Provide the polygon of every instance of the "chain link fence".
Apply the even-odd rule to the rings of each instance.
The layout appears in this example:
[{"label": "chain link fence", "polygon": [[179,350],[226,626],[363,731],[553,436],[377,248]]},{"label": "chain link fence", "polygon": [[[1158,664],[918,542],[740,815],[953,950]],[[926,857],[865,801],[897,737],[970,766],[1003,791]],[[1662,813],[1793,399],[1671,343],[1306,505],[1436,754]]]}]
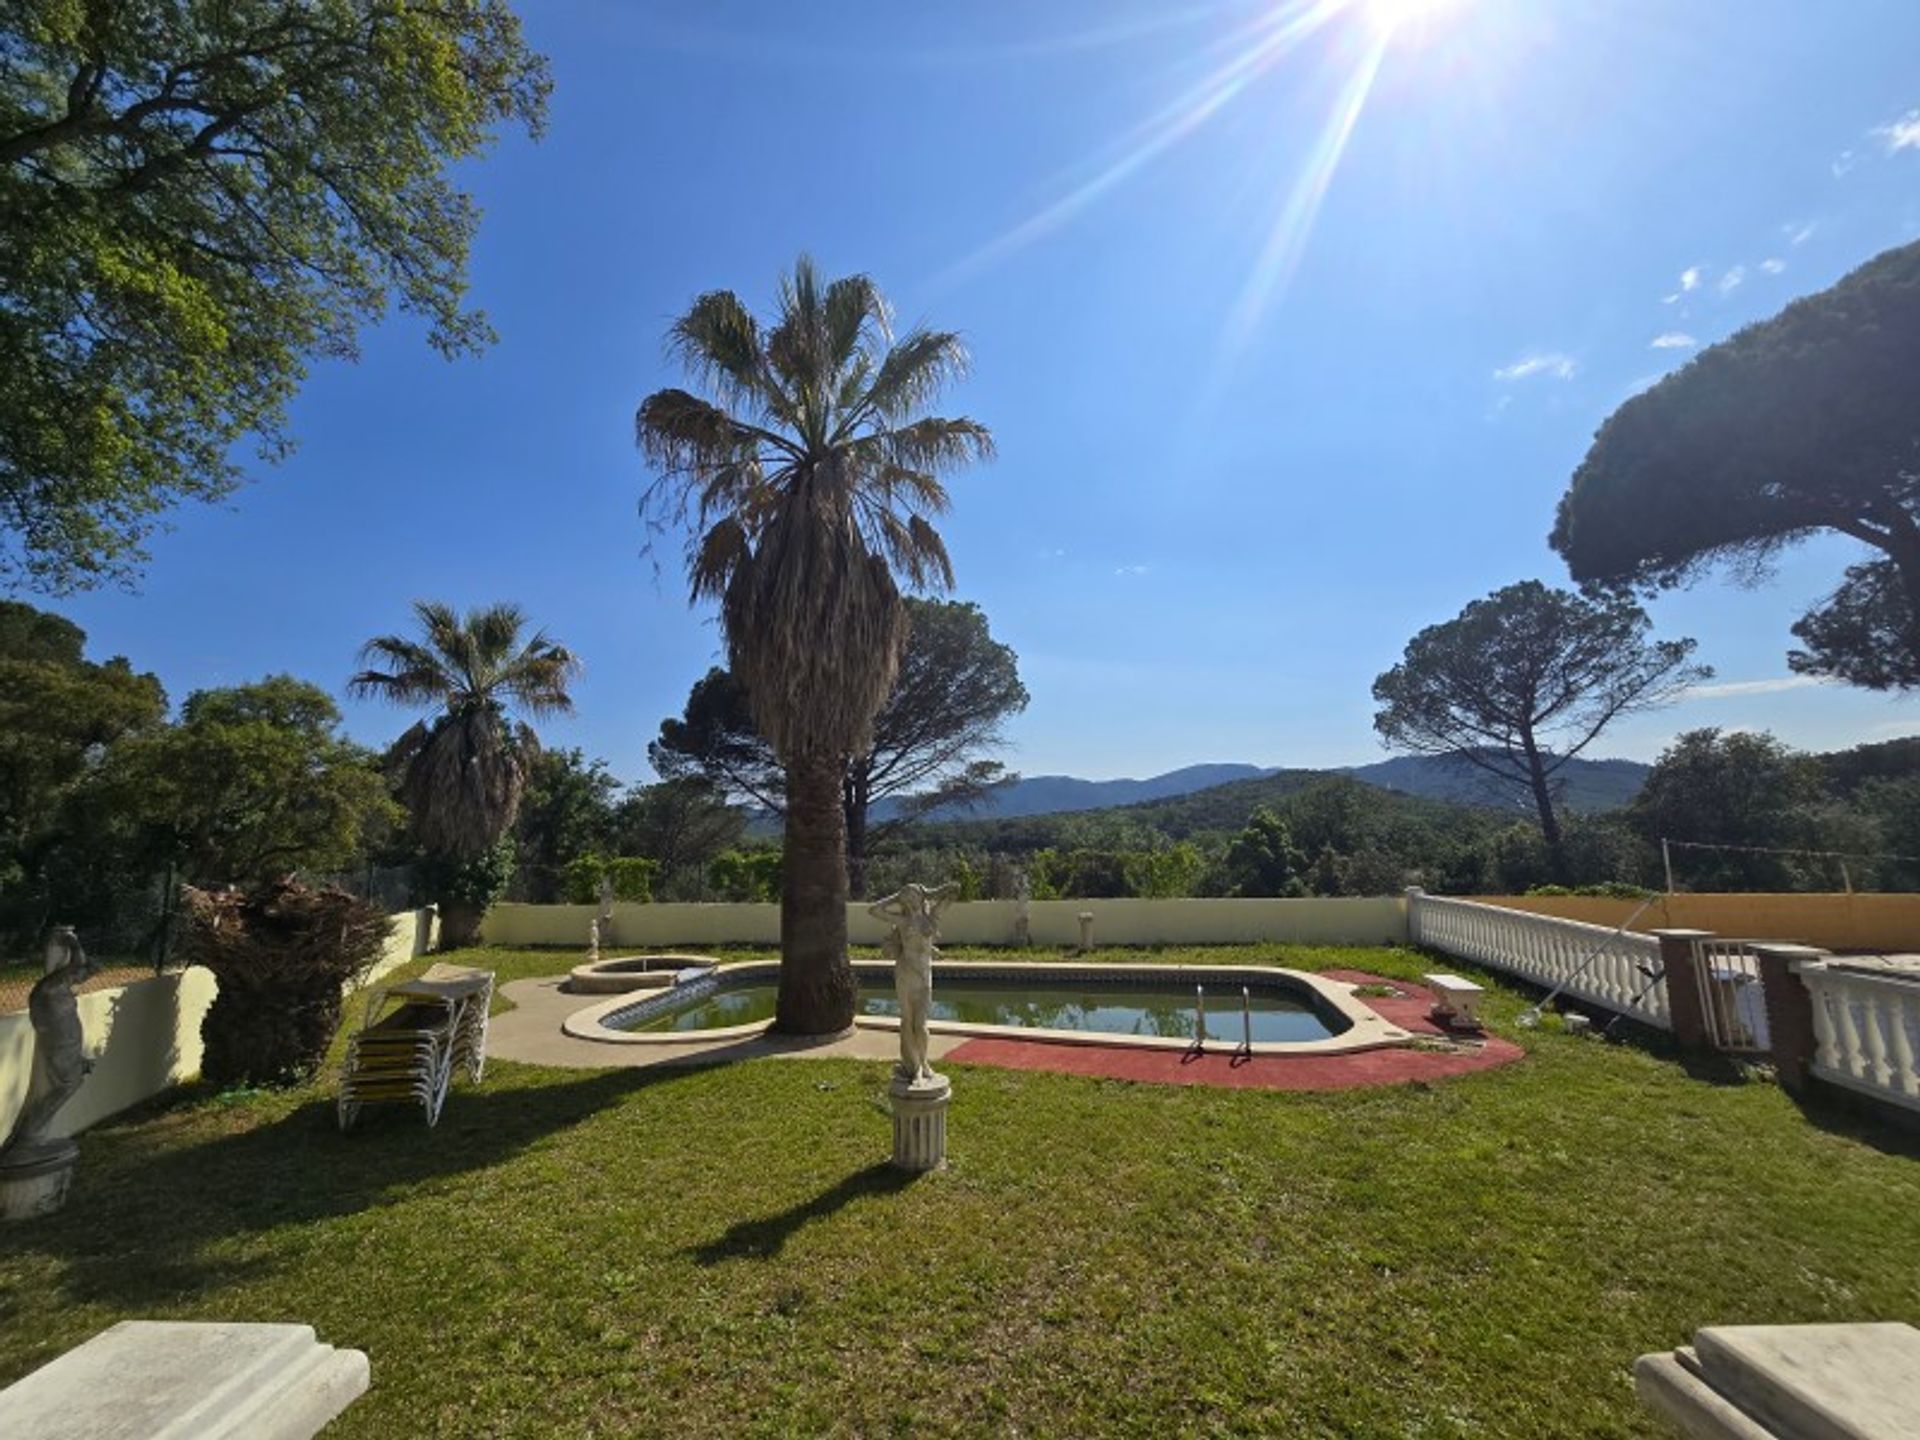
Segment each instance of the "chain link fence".
[{"label": "chain link fence", "polygon": [[[178,968],[174,955],[178,924],[180,878],[170,868],[143,881],[111,883],[103,880],[85,901],[51,902],[24,892],[0,892],[0,1015],[25,1010],[32,987],[44,975],[46,942],[55,927],[71,923],[87,955],[92,972],[75,990],[82,994],[116,987]],[[363,866],[350,871],[302,876],[310,886],[340,889],[395,913],[414,907],[411,869],[405,866]]]},{"label": "chain link fence", "polygon": [[170,870],[138,883],[104,887],[104,893],[86,904],[67,907],[83,913],[65,914],[29,895],[0,894],[0,910],[7,917],[7,941],[0,953],[0,1015],[25,1010],[32,987],[45,972],[45,943],[55,927],[71,923],[87,955],[91,973],[75,989],[82,994],[123,985],[174,969],[173,946],[178,916],[178,881]]}]

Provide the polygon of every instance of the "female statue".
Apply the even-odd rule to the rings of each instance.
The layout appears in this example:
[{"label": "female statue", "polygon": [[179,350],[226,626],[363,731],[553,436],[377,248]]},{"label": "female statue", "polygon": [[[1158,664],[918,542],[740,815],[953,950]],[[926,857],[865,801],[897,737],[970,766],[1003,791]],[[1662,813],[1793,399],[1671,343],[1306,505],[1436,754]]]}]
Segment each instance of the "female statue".
[{"label": "female statue", "polygon": [[932,996],[932,972],[939,913],[953,898],[958,887],[951,883],[933,889],[910,883],[897,892],[869,905],[870,915],[893,924],[882,953],[893,961],[900,1012],[900,1057],[895,1074],[910,1083],[935,1078],[927,1060],[928,1026]]}]

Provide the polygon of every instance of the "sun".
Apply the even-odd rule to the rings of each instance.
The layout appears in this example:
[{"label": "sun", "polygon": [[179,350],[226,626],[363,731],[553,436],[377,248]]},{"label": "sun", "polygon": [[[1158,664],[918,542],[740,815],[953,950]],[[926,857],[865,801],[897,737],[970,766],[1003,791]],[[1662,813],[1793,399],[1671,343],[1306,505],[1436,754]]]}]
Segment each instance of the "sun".
[{"label": "sun", "polygon": [[1417,31],[1425,29],[1460,7],[1464,0],[1360,0],[1369,20],[1383,35],[1390,36],[1405,31]]}]

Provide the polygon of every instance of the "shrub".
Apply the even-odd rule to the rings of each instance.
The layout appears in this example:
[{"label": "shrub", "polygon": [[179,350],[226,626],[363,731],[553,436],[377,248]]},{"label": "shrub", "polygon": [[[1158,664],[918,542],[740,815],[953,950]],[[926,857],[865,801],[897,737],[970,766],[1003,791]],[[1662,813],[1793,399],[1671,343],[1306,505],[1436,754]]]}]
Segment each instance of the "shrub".
[{"label": "shrub", "polygon": [[1034,899],[1078,898],[1175,897],[1191,894],[1204,868],[1204,861],[1194,844],[1185,842],[1160,850],[1113,850],[1082,848],[1065,851],[1044,848],[1032,857],[1029,871]]},{"label": "shrub", "polygon": [[1605,883],[1570,886],[1555,884],[1534,885],[1524,892],[1528,897],[1589,897],[1639,900],[1647,898],[1652,892],[1643,887],[1620,881],[1610,881]]},{"label": "shrub", "polygon": [[961,860],[952,868],[951,879],[956,887],[956,900],[963,902],[972,901],[981,898],[982,889],[981,878],[978,871],[967,861]]},{"label": "shrub", "polygon": [[652,886],[659,869],[658,863],[653,859],[641,857],[619,857],[605,861],[605,871],[611,880],[614,898],[619,901],[633,903],[650,903],[652,899]]},{"label": "shrub", "polygon": [[219,1086],[290,1084],[310,1074],[320,1064],[339,1024],[345,987],[363,977],[383,953],[389,922],[381,909],[338,890],[314,890],[288,878],[250,891],[207,892],[183,886],[186,919],[180,945],[181,959],[211,970],[219,983],[217,995],[203,1022],[202,1076]]},{"label": "shrub", "polygon": [[566,903],[579,905],[597,903],[601,882],[606,873],[607,863],[601,856],[586,853],[569,861],[562,867],[561,878],[562,897]]},{"label": "shrub", "polygon": [[721,853],[708,866],[708,882],[724,901],[765,902],[779,899],[782,885],[781,855],[775,849],[750,850],[731,850]]}]

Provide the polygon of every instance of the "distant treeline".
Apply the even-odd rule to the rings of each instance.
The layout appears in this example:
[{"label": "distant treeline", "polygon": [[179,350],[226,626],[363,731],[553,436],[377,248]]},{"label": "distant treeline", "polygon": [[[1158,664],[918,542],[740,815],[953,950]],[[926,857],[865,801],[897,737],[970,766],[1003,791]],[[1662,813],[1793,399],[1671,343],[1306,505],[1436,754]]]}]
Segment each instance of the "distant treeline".
[{"label": "distant treeline", "polygon": [[[1346,895],[1391,893],[1412,884],[1440,893],[1518,893],[1557,882],[1538,824],[1516,812],[1413,796],[1318,772],[1284,772],[1166,799],[1106,810],[909,826],[876,851],[869,864],[875,894],[909,879],[957,878],[969,894],[1008,897],[1023,870],[1035,898],[1146,895]],[[1635,801],[1624,809],[1566,820],[1563,885],[1660,888],[1665,882],[1660,840],[1674,840],[1674,884],[1684,890],[1920,889],[1920,860],[1920,834],[1920,736],[1819,755],[1795,752],[1769,736],[1701,729],[1681,736],[1661,757]]]}]

